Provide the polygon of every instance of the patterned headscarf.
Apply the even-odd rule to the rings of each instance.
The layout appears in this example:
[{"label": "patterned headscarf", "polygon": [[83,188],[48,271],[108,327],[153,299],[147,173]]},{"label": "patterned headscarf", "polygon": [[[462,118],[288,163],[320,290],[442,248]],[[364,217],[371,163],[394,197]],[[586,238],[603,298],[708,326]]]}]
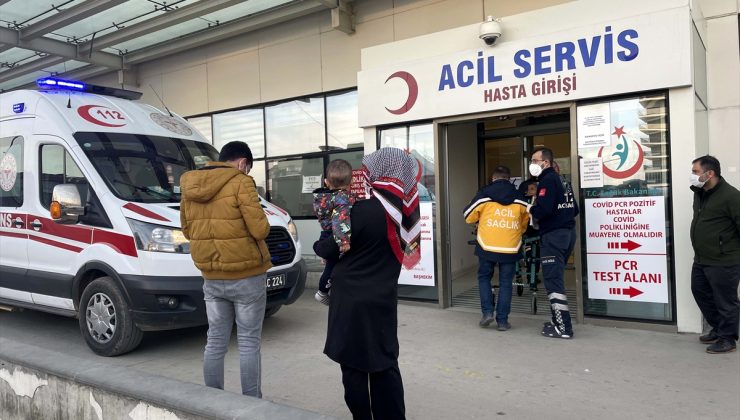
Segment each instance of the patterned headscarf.
[{"label": "patterned headscarf", "polygon": [[406,152],[400,149],[387,147],[378,150],[364,157],[362,161],[365,180],[372,189],[372,193],[382,204],[386,212],[388,237],[391,246],[395,255],[405,268],[409,269],[415,266],[420,260],[420,237],[421,231],[418,190],[417,184],[421,176],[420,163]]}]

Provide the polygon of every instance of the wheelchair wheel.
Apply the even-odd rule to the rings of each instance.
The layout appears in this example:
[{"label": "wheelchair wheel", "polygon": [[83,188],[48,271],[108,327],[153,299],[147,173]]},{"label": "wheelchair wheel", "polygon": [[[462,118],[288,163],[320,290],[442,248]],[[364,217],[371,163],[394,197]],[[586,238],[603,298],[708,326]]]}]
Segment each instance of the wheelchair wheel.
[{"label": "wheelchair wheel", "polygon": [[518,285],[516,290],[517,296],[521,296],[523,295],[524,287],[520,285]]},{"label": "wheelchair wheel", "polygon": [[537,314],[537,298],[535,294],[532,295],[531,304],[531,310],[532,314]]}]

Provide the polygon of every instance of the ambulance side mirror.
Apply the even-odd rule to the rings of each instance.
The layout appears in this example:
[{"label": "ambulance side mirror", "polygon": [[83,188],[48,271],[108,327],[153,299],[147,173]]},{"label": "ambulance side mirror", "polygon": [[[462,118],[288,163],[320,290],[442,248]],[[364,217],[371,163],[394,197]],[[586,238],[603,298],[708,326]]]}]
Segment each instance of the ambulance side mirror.
[{"label": "ambulance side mirror", "polygon": [[85,209],[81,201],[81,197],[77,186],[73,184],[59,184],[54,187],[52,195],[52,202],[50,208],[51,217],[55,222],[63,224],[74,224],[78,222],[79,216],[85,215]]}]

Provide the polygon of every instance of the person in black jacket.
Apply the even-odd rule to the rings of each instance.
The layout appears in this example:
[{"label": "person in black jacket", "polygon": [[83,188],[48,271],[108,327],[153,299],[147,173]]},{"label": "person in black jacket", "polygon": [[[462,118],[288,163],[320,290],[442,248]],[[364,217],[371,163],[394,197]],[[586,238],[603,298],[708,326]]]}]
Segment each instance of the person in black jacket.
[{"label": "person in black jacket", "polygon": [[564,270],[568,259],[573,251],[576,239],[575,226],[575,218],[578,214],[578,208],[571,185],[563,180],[555,170],[552,149],[540,148],[534,151],[529,168],[531,175],[538,177],[538,185],[534,203],[528,206],[528,212],[538,221],[541,240],[541,262],[544,281],[550,303],[552,320],[544,324],[542,336],[567,339],[573,338],[572,323],[564,283]]},{"label": "person in black jacket", "polygon": [[[402,267],[411,268],[420,262],[420,237],[421,229],[417,185],[421,174],[418,161],[401,149],[383,148],[362,158],[366,183],[370,190],[369,198],[356,202],[351,211],[352,236],[350,240],[351,248],[337,263],[333,272],[327,331],[324,353],[341,366],[345,401],[355,420],[405,420],[404,390],[398,365],[399,347],[397,332],[397,300],[398,280]],[[314,249],[321,258],[339,258],[339,249],[335,241],[330,238],[316,243]]]},{"label": "person in black jacket", "polygon": [[715,157],[707,155],[694,160],[690,180],[694,194],[693,209],[693,217],[690,235],[695,254],[691,277],[691,287],[693,295],[704,317],[712,328],[709,333],[700,337],[700,342],[711,345],[705,350],[709,353],[725,353],[735,351],[739,325],[740,305],[737,292],[740,281],[740,192],[721,177],[720,163]]}]

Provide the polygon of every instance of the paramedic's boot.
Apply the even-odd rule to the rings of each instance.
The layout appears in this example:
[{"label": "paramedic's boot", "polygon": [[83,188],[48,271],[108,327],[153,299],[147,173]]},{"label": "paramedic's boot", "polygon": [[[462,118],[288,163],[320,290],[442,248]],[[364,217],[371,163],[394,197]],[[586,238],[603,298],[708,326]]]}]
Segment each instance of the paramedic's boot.
[{"label": "paramedic's boot", "polygon": [[547,337],[569,339],[573,337],[572,323],[569,311],[568,309],[567,298],[564,294],[558,293],[550,293],[548,296],[551,305],[552,321],[544,324],[541,334]]}]

